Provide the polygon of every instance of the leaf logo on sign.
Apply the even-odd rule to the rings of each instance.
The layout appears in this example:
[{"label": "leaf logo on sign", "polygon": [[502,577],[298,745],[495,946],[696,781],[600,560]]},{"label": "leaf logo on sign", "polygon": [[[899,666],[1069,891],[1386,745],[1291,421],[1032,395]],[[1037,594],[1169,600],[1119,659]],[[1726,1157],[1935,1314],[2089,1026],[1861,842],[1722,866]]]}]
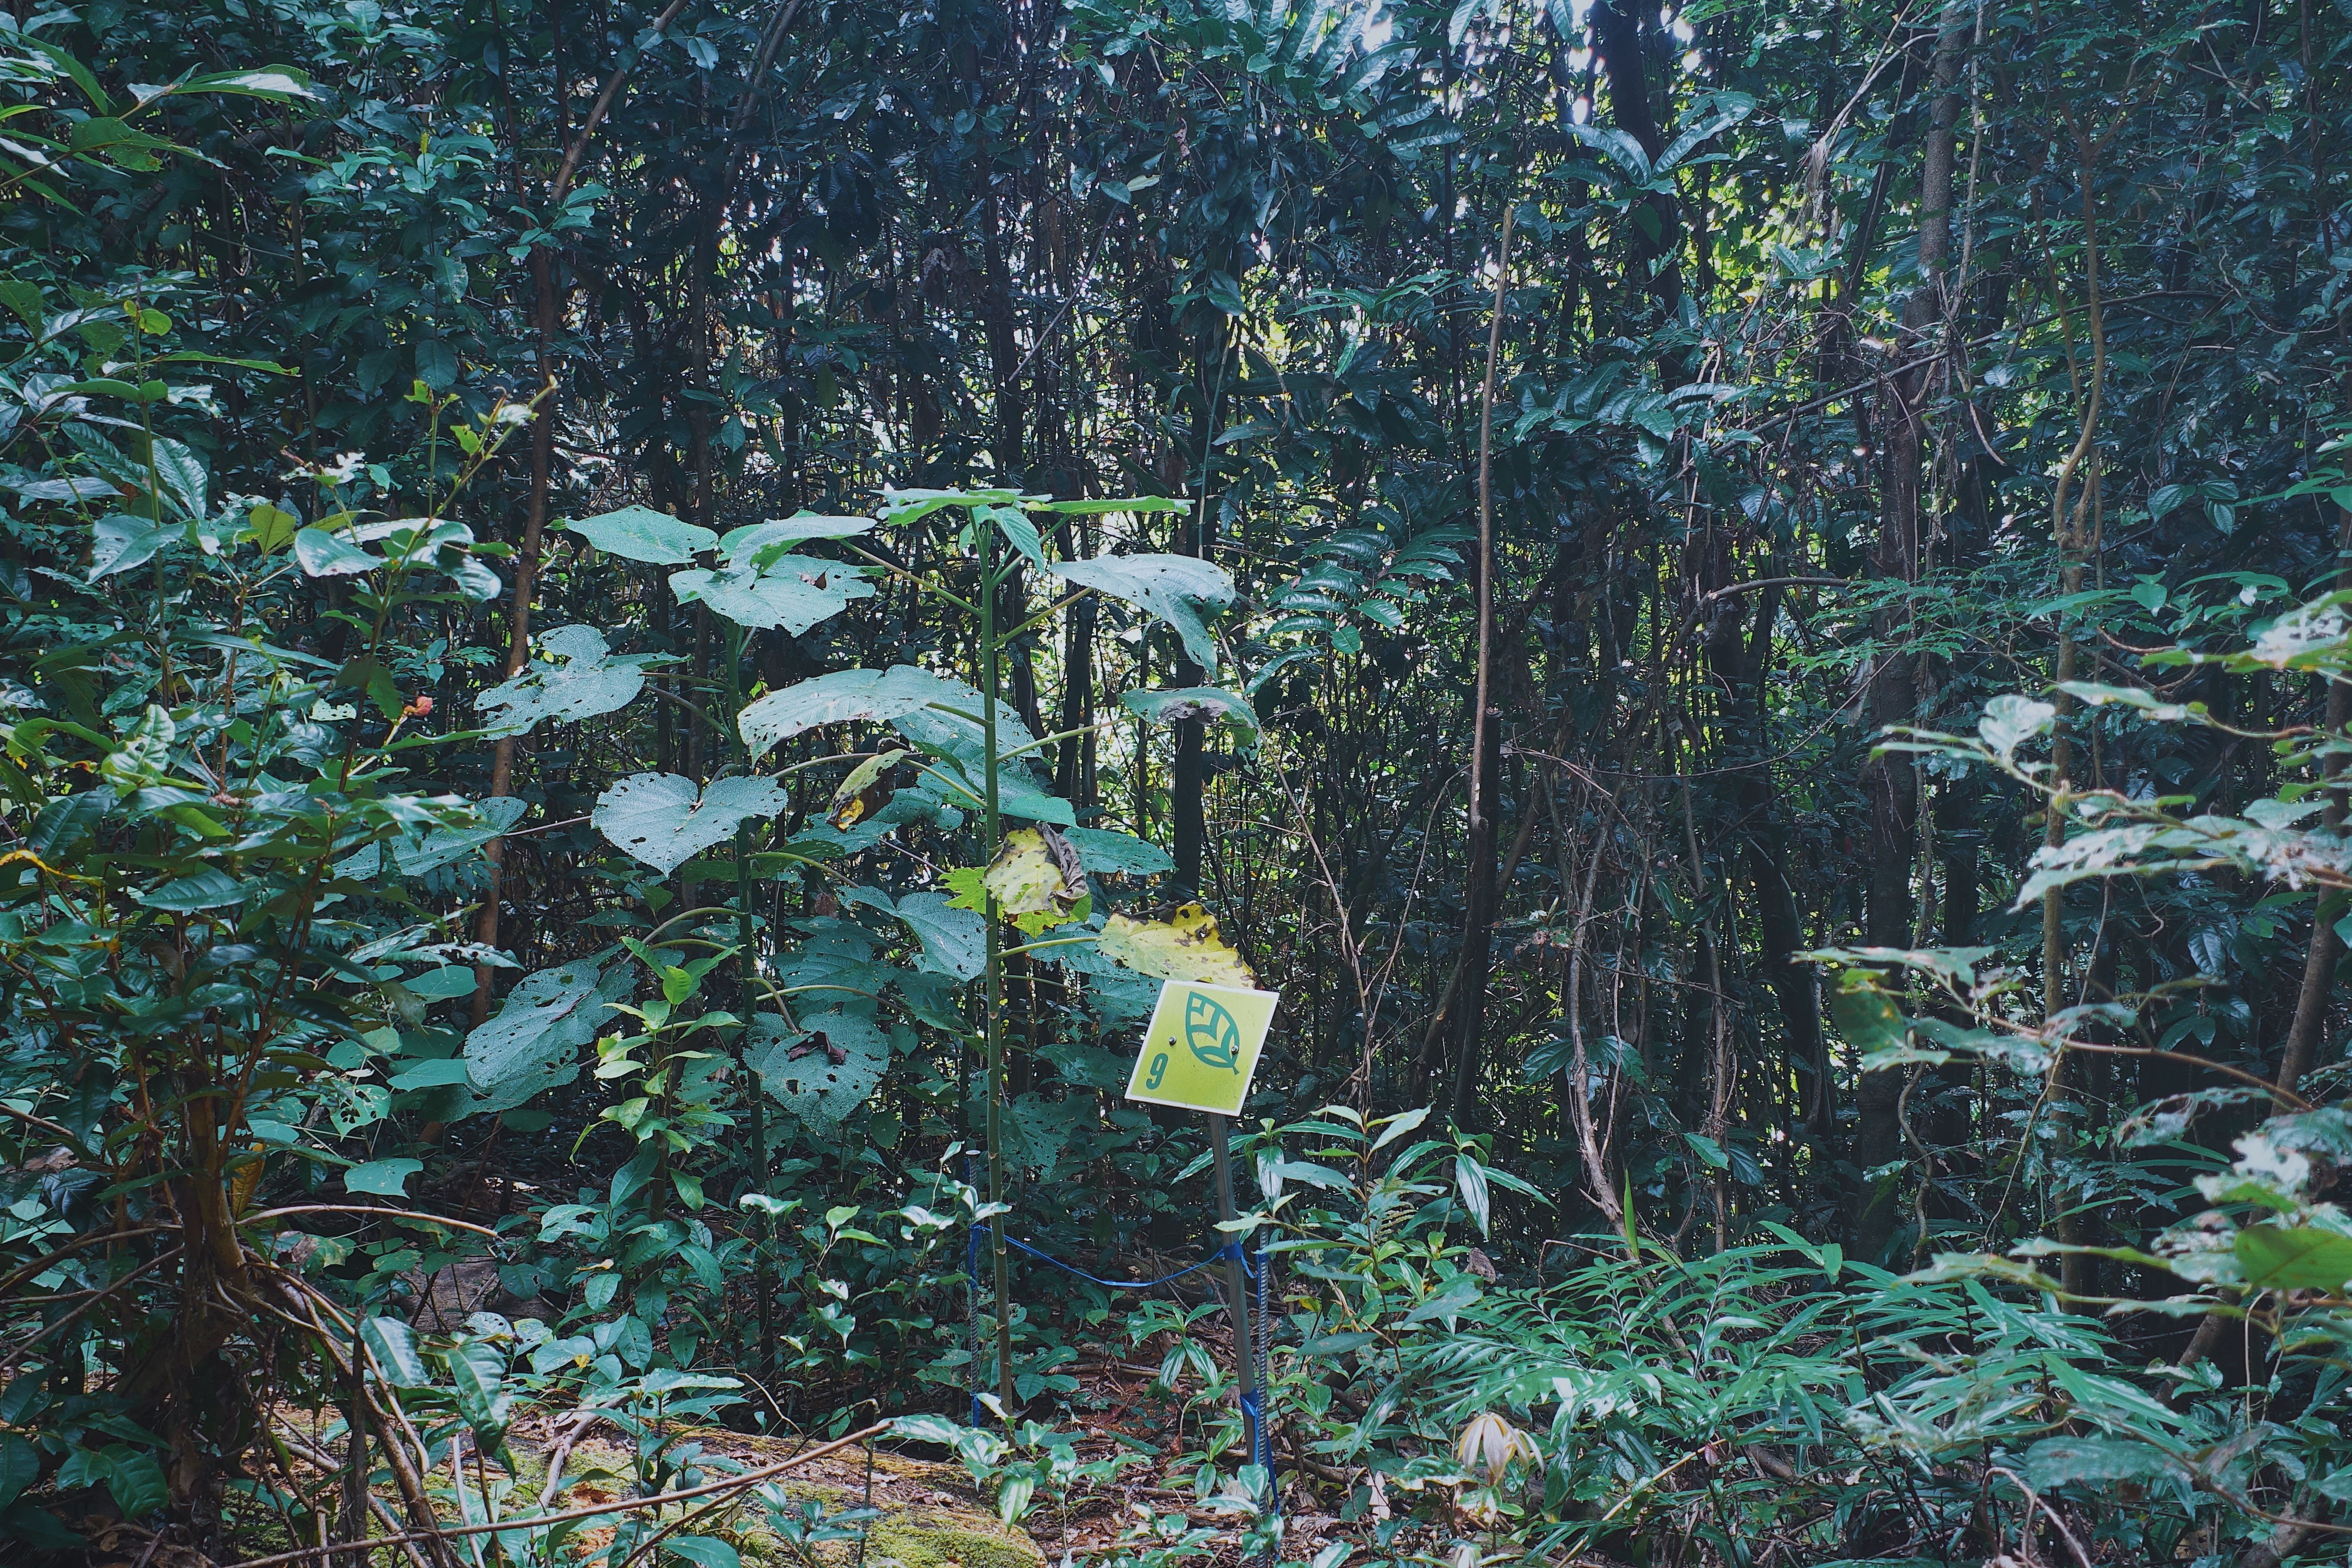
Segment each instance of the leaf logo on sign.
[{"label": "leaf logo on sign", "polygon": [[1238,1022],[1221,1003],[1196,990],[1187,996],[1185,1014],[1185,1040],[1193,1056],[1203,1064],[1239,1072],[1243,1047]]}]

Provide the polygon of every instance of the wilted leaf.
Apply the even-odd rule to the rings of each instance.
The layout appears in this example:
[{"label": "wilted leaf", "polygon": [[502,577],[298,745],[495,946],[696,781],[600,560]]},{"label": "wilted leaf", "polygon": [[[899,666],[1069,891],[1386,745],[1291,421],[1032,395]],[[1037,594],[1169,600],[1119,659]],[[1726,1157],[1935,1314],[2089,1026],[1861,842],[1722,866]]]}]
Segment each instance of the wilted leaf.
[{"label": "wilted leaf", "polygon": [[845,831],[887,805],[896,792],[887,776],[909,753],[894,748],[866,758],[838,784],[825,816],[827,824]]},{"label": "wilted leaf", "polygon": [[1180,908],[1166,921],[1139,921],[1118,913],[1110,916],[1097,942],[1099,952],[1126,967],[1144,975],[1255,990],[1255,975],[1234,951],[1222,940],[1214,917],[1195,902]]}]

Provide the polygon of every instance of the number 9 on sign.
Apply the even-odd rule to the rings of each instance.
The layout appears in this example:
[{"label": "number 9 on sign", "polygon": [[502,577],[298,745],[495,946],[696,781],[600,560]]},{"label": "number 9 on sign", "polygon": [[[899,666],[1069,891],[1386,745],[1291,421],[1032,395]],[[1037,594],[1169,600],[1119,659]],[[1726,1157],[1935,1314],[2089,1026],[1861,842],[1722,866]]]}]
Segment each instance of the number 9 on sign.
[{"label": "number 9 on sign", "polygon": [[1171,979],[1165,982],[1131,1068],[1127,1091],[1128,1099],[1230,1116],[1240,1112],[1278,1002],[1278,994]]}]

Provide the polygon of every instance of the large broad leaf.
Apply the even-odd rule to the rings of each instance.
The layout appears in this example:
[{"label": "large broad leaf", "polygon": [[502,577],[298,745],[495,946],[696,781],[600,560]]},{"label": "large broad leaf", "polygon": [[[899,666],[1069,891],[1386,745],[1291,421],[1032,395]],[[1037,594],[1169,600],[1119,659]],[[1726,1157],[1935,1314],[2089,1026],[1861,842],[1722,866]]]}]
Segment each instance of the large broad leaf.
[{"label": "large broad leaf", "polygon": [[634,506],[569,523],[567,527],[604,552],[650,564],[690,565],[698,552],[716,549],[719,537],[710,530],[683,521],[669,514],[641,506]]},{"label": "large broad leaf", "polygon": [[1252,970],[1222,938],[1214,918],[1198,904],[1187,904],[1165,921],[1139,921],[1118,913],[1110,916],[1097,942],[1098,951],[1128,969],[1150,976],[1254,990],[1256,983]]},{"label": "large broad leaf", "polygon": [[740,731],[754,760],[782,742],[808,730],[839,721],[896,720],[940,702],[977,713],[982,699],[970,687],[905,664],[883,670],[859,669],[841,671],[800,683],[758,699],[740,711]]},{"label": "large broad leaf", "polygon": [[975,508],[992,505],[1014,505],[1021,500],[1017,491],[1008,489],[987,489],[965,490],[926,489],[896,489],[886,487],[884,493],[884,516],[893,526],[908,522],[947,507]]},{"label": "large broad leaf", "polygon": [[1066,830],[1064,836],[1077,851],[1082,867],[1090,873],[1134,876],[1152,876],[1174,870],[1174,859],[1166,850],[1131,835],[1113,830],[1073,827]]},{"label": "large broad leaf", "polygon": [[1231,723],[1244,749],[1255,749],[1259,737],[1258,718],[1248,700],[1235,693],[1211,686],[1161,690],[1129,690],[1120,699],[1125,707],[1156,724],[1171,724],[1182,720],[1196,719]]},{"label": "large broad leaf", "polygon": [[852,537],[872,531],[877,521],[866,517],[828,516],[803,513],[792,518],[743,526],[728,531],[719,541],[719,552],[731,564],[765,565],[761,557],[780,554],[779,544],[786,551],[804,540]]},{"label": "large broad leaf", "polygon": [[667,876],[695,855],[729,839],[740,823],[753,816],[775,815],[790,805],[788,792],[776,779],[737,775],[716,780],[706,792],[698,792],[691,779],[677,775],[646,773],[624,778],[600,795],[591,821],[600,833],[634,858]]},{"label": "large broad leaf", "polygon": [[429,1386],[433,1380],[412,1328],[406,1323],[390,1317],[373,1317],[362,1322],[359,1335],[384,1377],[397,1387],[416,1388]]},{"label": "large broad leaf", "polygon": [[486,1448],[496,1448],[502,1443],[512,1415],[513,1395],[504,1385],[500,1354],[494,1346],[469,1343],[446,1356],[458,1413]]},{"label": "large broad leaf", "polygon": [[604,634],[592,626],[570,625],[536,638],[538,659],[511,679],[484,692],[476,703],[502,733],[526,734],[542,721],[569,722],[617,710],[635,699],[645,686],[644,668],[667,657],[656,655],[612,656]]},{"label": "large broad leaf", "polygon": [[2022,742],[2049,731],[2054,724],[2056,710],[2053,704],[2006,692],[1989,700],[1978,726],[1983,742],[2004,759],[2013,761],[2016,750]]},{"label": "large broad leaf", "polygon": [[2107,1437],[2054,1436],[2037,1442],[2024,1454],[2025,1479],[2039,1490],[2047,1491],[2073,1482],[2109,1482],[2145,1479],[2186,1468],[2161,1450],[2145,1443]]},{"label": "large broad leaf", "polygon": [[908,894],[898,903],[894,913],[912,931],[922,945],[921,968],[967,981],[978,977],[984,968],[986,931],[984,916],[952,905],[945,895],[932,890]]},{"label": "large broad leaf", "polygon": [[825,1127],[834,1126],[873,1094],[888,1065],[890,1048],[887,1036],[873,1020],[841,1011],[803,1016],[799,1031],[786,1029],[780,1019],[766,1014],[753,1022],[754,1037],[767,1042],[750,1053],[750,1061],[769,1094],[806,1122]]},{"label": "large broad leaf", "polygon": [[387,1158],[365,1163],[344,1171],[345,1191],[356,1194],[369,1194],[398,1198],[405,1197],[404,1184],[407,1178],[422,1171],[422,1163],[415,1159]]},{"label": "large broad leaf", "polygon": [[1231,579],[1219,566],[1192,557],[1170,554],[1106,556],[1054,565],[1050,570],[1063,580],[1116,596],[1142,609],[1175,629],[1192,660],[1204,668],[1215,668],[1217,650],[1201,613],[1203,606],[1221,606],[1232,603],[1236,594]]},{"label": "large broad leaf", "polygon": [[470,1082],[484,1099],[483,1110],[501,1110],[517,1107],[542,1089],[571,1081],[579,1070],[578,1052],[593,1039],[601,1025],[612,1016],[606,1004],[625,998],[633,987],[634,973],[625,965],[602,974],[592,963],[579,962],[536,973],[517,984],[497,1015],[467,1035],[463,1058]]},{"label": "large broad leaf", "polygon": [[497,796],[473,803],[477,825],[412,833],[385,844],[372,845],[354,852],[334,867],[338,876],[366,881],[381,876],[387,848],[394,867],[404,875],[415,878],[479,854],[493,840],[509,831],[528,811],[528,802],[514,796]]},{"label": "large broad leaf", "polygon": [[715,612],[741,626],[760,629],[780,629],[795,637],[839,612],[851,601],[874,595],[872,584],[835,563],[786,559],[763,571],[749,565],[730,565],[716,571],[698,569],[673,573],[668,582],[679,602],[704,602]]},{"label": "large broad leaf", "polygon": [[2341,1293],[2352,1275],[2352,1236],[2315,1228],[2255,1225],[2239,1231],[2233,1247],[2248,1284],[2254,1289],[2308,1289]]}]

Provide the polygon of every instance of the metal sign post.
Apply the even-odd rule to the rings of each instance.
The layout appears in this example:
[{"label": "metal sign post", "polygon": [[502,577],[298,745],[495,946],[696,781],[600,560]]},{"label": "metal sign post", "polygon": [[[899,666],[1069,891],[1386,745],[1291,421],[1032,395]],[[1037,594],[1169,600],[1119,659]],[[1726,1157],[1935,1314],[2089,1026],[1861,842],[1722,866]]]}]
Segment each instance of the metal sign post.
[{"label": "metal sign post", "polygon": [[[1240,1112],[1278,1001],[1280,994],[1176,980],[1165,981],[1130,1076],[1125,1097],[1133,1100],[1197,1110],[1207,1115],[1220,1223],[1231,1223],[1237,1215],[1226,1119]],[[1249,1269],[1239,1236],[1222,1230],[1227,1278],[1227,1300],[1234,1342],[1240,1406],[1252,1464],[1267,1463],[1251,1320]]]},{"label": "metal sign post", "polygon": [[[1249,1305],[1250,1289],[1244,1254],[1238,1235],[1225,1230],[1229,1314],[1234,1334],[1238,1374],[1239,1402],[1251,1463],[1262,1463],[1266,1451],[1261,1435],[1261,1414]],[[1218,1215],[1221,1224],[1237,1218],[1226,1117],[1212,1112],[1207,1117],[1208,1133],[1213,1150]]]}]

